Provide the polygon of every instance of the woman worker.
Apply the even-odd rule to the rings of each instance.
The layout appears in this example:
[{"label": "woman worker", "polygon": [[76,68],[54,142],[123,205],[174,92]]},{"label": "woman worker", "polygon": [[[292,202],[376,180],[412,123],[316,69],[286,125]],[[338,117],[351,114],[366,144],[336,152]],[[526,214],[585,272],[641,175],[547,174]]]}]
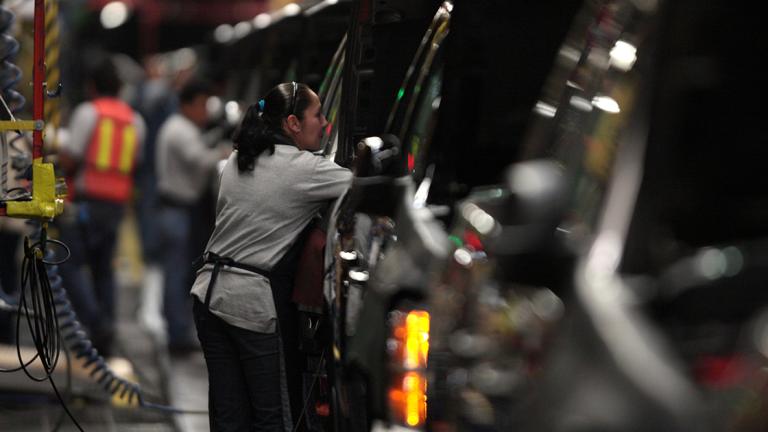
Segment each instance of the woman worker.
[{"label": "woman worker", "polygon": [[208,369],[210,425],[212,431],[290,431],[302,411],[301,374],[297,364],[297,335],[295,311],[290,298],[301,234],[310,221],[327,201],[341,196],[351,182],[352,172],[310,152],[319,150],[322,133],[327,124],[318,96],[304,83],[282,83],[271,90],[262,101],[249,107],[233,138],[235,150],[229,158],[221,176],[215,227],[206,249],[205,264],[198,273],[193,288],[195,322]]}]

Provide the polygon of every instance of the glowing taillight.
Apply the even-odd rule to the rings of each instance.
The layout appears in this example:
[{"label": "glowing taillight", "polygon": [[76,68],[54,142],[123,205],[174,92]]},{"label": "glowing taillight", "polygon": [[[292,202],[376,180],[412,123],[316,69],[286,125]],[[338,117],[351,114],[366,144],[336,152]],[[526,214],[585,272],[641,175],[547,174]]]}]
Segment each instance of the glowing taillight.
[{"label": "glowing taillight", "polygon": [[389,394],[390,409],[394,420],[411,427],[421,426],[425,423],[427,403],[426,391],[427,387],[425,372],[429,347],[429,337],[430,315],[426,311],[416,310],[406,313],[398,313],[393,321],[390,345],[391,364],[393,373]]},{"label": "glowing taillight", "polygon": [[389,393],[390,407],[394,418],[402,423],[412,427],[420,426],[424,424],[426,417],[426,380],[421,372],[408,372],[397,377],[394,384],[390,389]]}]

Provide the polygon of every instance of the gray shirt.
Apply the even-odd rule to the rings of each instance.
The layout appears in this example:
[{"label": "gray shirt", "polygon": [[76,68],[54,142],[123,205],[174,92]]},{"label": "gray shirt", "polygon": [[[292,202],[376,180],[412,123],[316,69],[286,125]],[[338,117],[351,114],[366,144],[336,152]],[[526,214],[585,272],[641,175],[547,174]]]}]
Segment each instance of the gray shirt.
[{"label": "gray shirt", "polygon": [[[288,145],[276,145],[274,156],[266,152],[259,157],[253,171],[238,172],[235,152],[230,157],[221,175],[215,227],[206,250],[231,258],[238,262],[269,271],[285,254],[303,229],[327,201],[343,194],[351,182],[351,172],[326,159]],[[268,279],[252,272],[224,266],[220,271],[210,302],[210,311],[232,325],[257,332],[270,333],[275,331],[276,314]],[[213,265],[207,264],[198,273],[191,293],[204,302]]]},{"label": "gray shirt", "polygon": [[159,194],[185,204],[194,204],[202,195],[221,156],[221,150],[217,147],[212,149],[207,145],[199,128],[191,121],[181,114],[177,113],[169,117],[159,130],[156,145],[156,170]]}]

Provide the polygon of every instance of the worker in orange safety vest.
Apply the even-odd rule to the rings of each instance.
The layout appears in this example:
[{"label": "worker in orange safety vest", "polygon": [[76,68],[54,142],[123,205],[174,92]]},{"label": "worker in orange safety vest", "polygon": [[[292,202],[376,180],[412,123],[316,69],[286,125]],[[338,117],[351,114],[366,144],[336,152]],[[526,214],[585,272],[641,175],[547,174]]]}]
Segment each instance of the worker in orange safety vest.
[{"label": "worker in orange safety vest", "polygon": [[68,139],[62,141],[59,151],[59,163],[68,180],[70,202],[60,220],[61,238],[71,251],[70,259],[59,267],[63,282],[80,320],[89,329],[92,340],[101,354],[109,356],[114,335],[115,287],[113,259],[118,229],[133,191],[133,174],[139,161],[146,128],[144,120],[117,96],[122,86],[113,60],[105,54],[86,67],[86,91],[93,98],[77,106],[71,116]]}]

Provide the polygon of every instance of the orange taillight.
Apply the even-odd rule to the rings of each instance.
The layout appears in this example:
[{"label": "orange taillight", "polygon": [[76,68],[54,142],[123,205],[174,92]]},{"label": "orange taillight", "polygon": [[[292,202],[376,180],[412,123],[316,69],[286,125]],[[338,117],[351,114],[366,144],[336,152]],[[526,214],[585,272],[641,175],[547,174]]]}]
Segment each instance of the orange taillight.
[{"label": "orange taillight", "polygon": [[430,315],[426,311],[415,310],[407,313],[398,314],[393,323],[391,339],[393,349],[391,354],[393,377],[389,393],[390,408],[395,420],[412,427],[423,425],[426,419],[426,392],[427,384],[424,372],[426,368],[429,345],[429,335]]}]

